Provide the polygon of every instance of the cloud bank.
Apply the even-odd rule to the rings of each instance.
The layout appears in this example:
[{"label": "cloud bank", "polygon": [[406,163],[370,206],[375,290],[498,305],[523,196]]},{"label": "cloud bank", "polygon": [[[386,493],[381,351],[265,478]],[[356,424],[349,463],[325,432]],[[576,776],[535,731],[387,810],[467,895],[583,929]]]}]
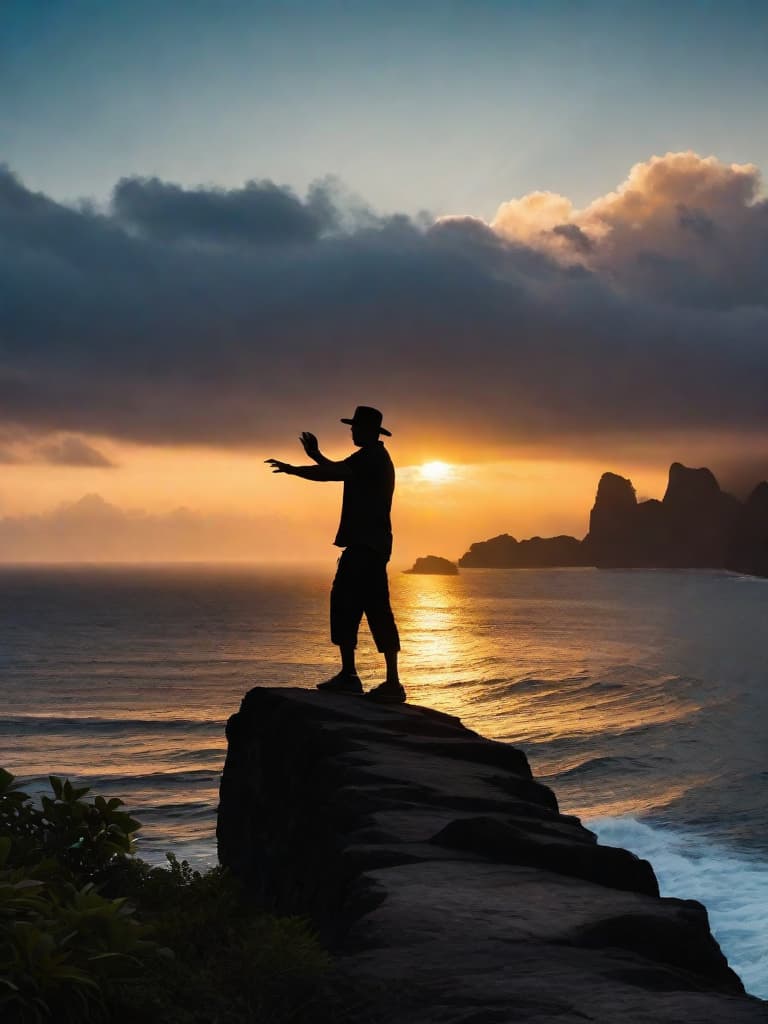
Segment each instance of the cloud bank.
[{"label": "cloud bank", "polygon": [[70,208],[29,190],[7,170],[0,171],[0,432],[95,434],[158,444],[262,445],[349,414],[357,403],[380,405],[397,435],[429,430],[509,445],[639,433],[707,431],[756,436],[764,429],[768,399],[768,209],[756,168],[678,152],[637,164],[618,190],[577,211],[566,197],[541,192],[503,203],[490,225],[468,215],[424,223],[403,216],[380,218],[327,182],[315,185],[304,199],[269,181],[253,181],[239,189],[185,188],[155,179],[121,179],[108,209]]},{"label": "cloud bank", "polygon": [[141,509],[122,509],[96,494],[87,494],[76,501],[65,503],[48,512],[36,515],[0,516],[0,562],[95,561],[164,562],[180,560],[205,561],[254,559],[261,560],[273,557],[275,549],[289,552],[292,558],[305,560],[318,554],[309,541],[302,544],[296,524],[287,519],[277,525],[273,518],[238,514],[208,514],[182,507],[167,513],[153,514]]}]

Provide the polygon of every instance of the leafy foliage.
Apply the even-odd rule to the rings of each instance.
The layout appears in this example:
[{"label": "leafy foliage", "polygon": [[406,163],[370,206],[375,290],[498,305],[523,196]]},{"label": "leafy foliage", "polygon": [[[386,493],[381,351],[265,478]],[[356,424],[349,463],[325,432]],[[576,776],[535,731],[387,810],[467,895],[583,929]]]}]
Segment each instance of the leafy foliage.
[{"label": "leafy foliage", "polygon": [[327,1019],[325,980],[331,962],[305,921],[297,918],[281,918],[259,912],[251,905],[236,880],[220,867],[201,874],[168,853],[169,868],[139,872],[127,884],[133,898],[143,909],[153,940],[172,947],[176,955],[173,963],[153,965],[139,982],[124,985],[123,1002],[152,1024],[207,1024],[212,1020],[224,1024],[247,1021],[321,1022]]},{"label": "leafy foliage", "polygon": [[140,924],[126,898],[108,898],[96,886],[118,860],[131,854],[138,823],[119,809],[121,800],[86,802],[87,788],[75,788],[70,782],[50,777],[52,796],[44,796],[39,807],[8,772],[0,768],[0,1001],[0,1009],[5,1019],[34,1022],[52,1019],[78,1021],[103,1019],[107,1011],[106,987],[134,976],[156,959],[170,954],[145,936],[147,929]]},{"label": "leafy foliage", "polygon": [[37,806],[28,794],[22,791],[11,774],[0,767],[0,834],[11,837],[12,843],[9,856],[9,865],[31,864],[47,858],[54,858],[63,873],[80,882],[97,881],[118,857],[133,855],[139,823],[120,809],[124,803],[115,797],[107,801],[99,795],[91,802],[84,800],[90,787],[74,787],[69,781],[53,776],[48,777],[54,797],[43,795],[41,806]]},{"label": "leafy foliage", "polygon": [[267,915],[252,905],[237,880],[220,867],[201,873],[169,853],[167,868],[152,867],[134,855],[138,822],[125,812],[121,800],[87,799],[89,790],[51,775],[51,792],[37,804],[8,771],[0,769],[0,1017],[12,1024],[37,1024],[97,1021],[131,1024],[139,1017],[147,1024],[236,1024],[268,1020],[276,1024],[318,1024],[349,1019],[350,999],[333,974],[331,961],[304,920]]}]

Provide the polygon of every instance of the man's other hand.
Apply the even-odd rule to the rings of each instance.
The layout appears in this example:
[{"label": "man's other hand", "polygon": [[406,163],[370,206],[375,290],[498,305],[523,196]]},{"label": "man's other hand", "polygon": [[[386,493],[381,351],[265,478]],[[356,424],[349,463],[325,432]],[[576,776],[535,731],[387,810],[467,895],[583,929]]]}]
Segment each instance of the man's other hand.
[{"label": "man's other hand", "polygon": [[306,454],[313,460],[317,459],[319,452],[319,446],[317,438],[313,433],[305,431],[306,432],[302,432],[299,439],[303,447]]},{"label": "man's other hand", "polygon": [[293,469],[293,466],[287,463],[271,458],[264,461],[265,463],[271,466],[273,473],[291,473]]}]

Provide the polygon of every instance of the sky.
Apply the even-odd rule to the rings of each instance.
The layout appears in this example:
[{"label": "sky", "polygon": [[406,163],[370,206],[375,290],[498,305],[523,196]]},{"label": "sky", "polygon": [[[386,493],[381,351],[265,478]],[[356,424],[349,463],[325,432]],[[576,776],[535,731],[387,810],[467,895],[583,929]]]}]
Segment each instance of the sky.
[{"label": "sky", "polygon": [[[661,496],[671,461],[710,466],[739,495],[768,474],[768,205],[761,171],[768,167],[768,8],[762,3],[489,2],[285,3],[3,0],[0,17],[0,560],[330,559],[340,489],[268,474],[265,457],[305,462],[296,437],[312,429],[331,458],[350,451],[349,431],[338,422],[360,403],[380,406],[393,435],[389,446],[399,470],[395,512],[396,562],[431,553],[457,558],[473,541],[497,534],[584,534],[597,482],[604,469],[631,476],[640,496]],[[437,458],[453,467],[442,482],[429,481],[418,467]]]}]

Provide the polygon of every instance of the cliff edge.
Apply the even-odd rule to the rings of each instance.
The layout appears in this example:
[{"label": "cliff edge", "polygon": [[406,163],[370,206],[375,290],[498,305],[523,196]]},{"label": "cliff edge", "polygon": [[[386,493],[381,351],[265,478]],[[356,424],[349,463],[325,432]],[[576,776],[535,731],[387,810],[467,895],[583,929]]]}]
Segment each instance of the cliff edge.
[{"label": "cliff edge", "polygon": [[217,832],[220,860],[245,880],[268,907],[311,915],[325,939],[337,950],[345,975],[375,994],[378,1011],[391,1024],[494,1024],[534,1021],[538,1024],[727,1022],[734,1024],[768,1021],[768,1004],[748,996],[711,935],[705,909],[697,902],[659,897],[652,866],[624,850],[603,846],[574,817],[560,814],[553,792],[533,778],[524,753],[509,745],[484,739],[449,715],[416,706],[381,707],[361,699],[286,688],[254,688],[227,724],[228,752],[222,780]]}]

